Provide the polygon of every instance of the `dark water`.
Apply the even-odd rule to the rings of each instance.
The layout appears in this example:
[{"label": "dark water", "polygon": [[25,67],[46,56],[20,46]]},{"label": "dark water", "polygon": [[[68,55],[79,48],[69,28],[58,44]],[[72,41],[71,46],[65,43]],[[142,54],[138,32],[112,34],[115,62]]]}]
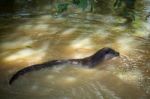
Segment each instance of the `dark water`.
[{"label": "dark water", "polygon": [[[122,24],[125,20],[117,17],[88,14],[84,15],[73,14],[64,18],[56,17],[48,15],[45,15],[34,18],[24,18],[8,19],[1,21],[0,26],[0,39],[1,43],[0,64],[0,97],[3,99],[71,99],[147,99],[150,95],[150,40],[149,35],[150,27],[150,23],[142,21],[136,21],[131,29],[126,25]],[[24,67],[34,64],[41,63],[50,60],[57,59],[80,58],[88,56],[94,53],[99,49],[105,47],[110,47],[120,52],[122,58],[117,58],[104,63],[105,64],[100,65],[93,69],[75,67],[73,66],[63,66],[59,68],[47,69],[42,69],[42,70],[29,73],[21,77],[11,86],[8,85],[8,81],[13,74]]]}]

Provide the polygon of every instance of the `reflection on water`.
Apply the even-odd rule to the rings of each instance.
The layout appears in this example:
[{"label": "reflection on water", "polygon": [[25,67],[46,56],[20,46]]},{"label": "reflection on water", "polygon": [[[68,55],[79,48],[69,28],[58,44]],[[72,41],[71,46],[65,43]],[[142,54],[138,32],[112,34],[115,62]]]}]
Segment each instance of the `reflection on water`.
[{"label": "reflection on water", "polygon": [[[87,13],[87,19],[84,19],[84,16],[75,14],[66,18],[56,18],[50,15],[46,15],[34,18],[24,19],[18,19],[18,21],[5,25],[1,25],[2,33],[0,37],[1,41],[1,48],[0,59],[1,57],[0,65],[0,96],[4,99],[35,99],[80,99],[147,99],[150,94],[150,83],[149,79],[150,73],[149,69],[150,65],[149,61],[150,55],[149,38],[147,38],[150,28],[147,28],[148,23],[140,23],[144,25],[133,31],[129,29],[124,25],[120,26],[116,25],[117,19],[111,16],[93,15]],[[113,48],[121,53],[121,57],[113,60],[108,61],[100,65],[93,69],[91,69],[66,65],[55,68],[42,69],[42,70],[29,73],[21,77],[11,86],[8,85],[8,81],[13,74],[17,71],[24,67],[34,64],[41,63],[49,60],[58,59],[80,58],[88,56],[94,53],[101,48],[108,46]],[[139,29],[141,33],[139,34]]]}]

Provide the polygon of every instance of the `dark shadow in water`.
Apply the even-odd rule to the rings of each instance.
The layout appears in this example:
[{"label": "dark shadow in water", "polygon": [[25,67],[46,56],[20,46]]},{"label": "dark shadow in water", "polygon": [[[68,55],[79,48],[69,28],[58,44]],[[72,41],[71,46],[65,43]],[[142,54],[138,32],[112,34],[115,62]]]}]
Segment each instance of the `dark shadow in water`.
[{"label": "dark shadow in water", "polygon": [[9,16],[10,17],[14,14],[15,8],[15,0],[0,0],[0,17],[5,16],[5,17]]}]

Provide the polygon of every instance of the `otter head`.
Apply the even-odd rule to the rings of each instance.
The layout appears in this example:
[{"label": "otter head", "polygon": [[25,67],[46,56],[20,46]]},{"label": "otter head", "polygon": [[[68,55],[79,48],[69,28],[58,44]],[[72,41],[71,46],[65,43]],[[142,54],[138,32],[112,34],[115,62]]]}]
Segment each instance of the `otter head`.
[{"label": "otter head", "polygon": [[108,60],[118,56],[120,55],[119,52],[116,51],[110,48],[104,48],[102,49],[104,60]]},{"label": "otter head", "polygon": [[119,56],[119,52],[116,51],[111,48],[106,47],[104,48],[103,48],[98,51],[93,55],[90,57],[91,61],[91,65],[93,66],[98,64],[102,62],[113,58]]}]

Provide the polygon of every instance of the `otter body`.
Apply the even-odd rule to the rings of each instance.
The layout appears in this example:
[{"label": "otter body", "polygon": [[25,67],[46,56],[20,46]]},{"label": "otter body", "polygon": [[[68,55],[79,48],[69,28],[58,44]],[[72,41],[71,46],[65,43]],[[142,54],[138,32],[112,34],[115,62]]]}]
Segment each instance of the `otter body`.
[{"label": "otter body", "polygon": [[88,57],[87,57],[80,59],[76,59],[60,60],[54,60],[46,62],[41,64],[37,64],[30,66],[24,68],[20,70],[13,75],[9,81],[10,86],[17,78],[18,78],[22,75],[26,74],[26,73],[42,69],[42,68],[46,68],[50,67],[59,66],[65,64],[79,65],[80,66],[91,68],[95,67],[96,65],[102,63],[102,62],[113,58],[114,57],[115,57],[119,56],[119,52],[116,51],[110,48],[103,48],[101,49],[94,54]]}]

